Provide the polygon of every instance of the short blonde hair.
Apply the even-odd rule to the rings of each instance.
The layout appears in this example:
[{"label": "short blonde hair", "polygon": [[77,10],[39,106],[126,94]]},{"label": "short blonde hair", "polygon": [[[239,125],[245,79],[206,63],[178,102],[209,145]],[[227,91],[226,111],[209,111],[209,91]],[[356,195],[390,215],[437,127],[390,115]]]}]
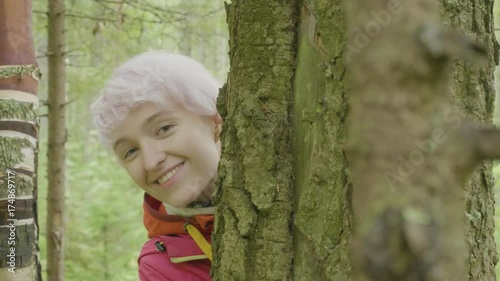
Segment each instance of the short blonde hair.
[{"label": "short blonde hair", "polygon": [[[135,108],[145,103],[151,102],[160,107],[173,108],[180,106],[196,114],[207,116],[213,116],[217,114],[216,101],[220,84],[201,64],[188,57],[163,51],[149,51],[134,57],[124,63],[116,69],[97,98],[91,106],[91,112],[101,143],[107,148],[111,147],[110,133],[117,128],[128,115],[131,109]],[[167,104],[171,100],[176,104]]]}]

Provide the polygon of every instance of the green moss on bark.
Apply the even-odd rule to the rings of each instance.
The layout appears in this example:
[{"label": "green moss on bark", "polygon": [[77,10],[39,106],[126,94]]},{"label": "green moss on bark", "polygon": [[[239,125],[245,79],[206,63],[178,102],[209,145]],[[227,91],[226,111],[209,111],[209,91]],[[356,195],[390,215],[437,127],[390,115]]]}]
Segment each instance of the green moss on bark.
[{"label": "green moss on bark", "polygon": [[0,67],[0,79],[14,76],[18,76],[20,77],[25,74],[27,74],[33,77],[34,79],[39,80],[41,76],[41,74],[40,70],[37,66],[33,65],[20,65],[18,66],[4,66]]},{"label": "green moss on bark", "polygon": [[37,122],[37,114],[34,107],[33,103],[21,102],[15,100],[5,99],[0,99],[0,116],[4,119],[15,119],[32,122]]},{"label": "green moss on bark", "polygon": [[290,222],[293,202],[292,191],[291,126],[290,117],[292,81],[295,58],[295,28],[297,7],[295,3],[284,4],[264,0],[260,1],[233,1],[230,6],[228,15],[230,31],[231,64],[226,93],[220,96],[219,107],[226,122],[222,131],[223,149],[219,179],[223,189],[217,191],[217,215],[213,243],[215,254],[213,267],[217,270],[213,280],[286,280],[291,273],[293,254],[293,243]]},{"label": "green moss on bark", "polygon": [[[33,179],[25,177],[25,176],[18,174],[17,174],[15,178],[15,184],[16,196],[32,196],[33,194],[34,185],[33,183]],[[7,198],[8,194],[9,194],[8,189],[4,188],[0,188],[0,198]],[[0,181],[0,186],[6,186],[8,181],[4,181],[2,178]]]},{"label": "green moss on bark", "polygon": [[0,137],[0,149],[3,153],[0,156],[0,171],[5,171],[12,168],[17,164],[22,162],[24,158],[21,150],[25,148],[33,149],[32,145],[30,141],[26,139],[13,138],[9,137]]},{"label": "green moss on bark", "polygon": [[350,280],[350,266],[348,242],[350,231],[349,220],[350,214],[347,172],[347,162],[343,155],[343,147],[345,136],[345,119],[347,112],[344,77],[345,67],[342,58],[344,46],[344,13],[340,2],[332,4],[319,1],[310,1],[302,7],[297,66],[295,81],[294,121],[295,191],[296,206],[295,227],[295,248],[294,271],[295,280]]}]

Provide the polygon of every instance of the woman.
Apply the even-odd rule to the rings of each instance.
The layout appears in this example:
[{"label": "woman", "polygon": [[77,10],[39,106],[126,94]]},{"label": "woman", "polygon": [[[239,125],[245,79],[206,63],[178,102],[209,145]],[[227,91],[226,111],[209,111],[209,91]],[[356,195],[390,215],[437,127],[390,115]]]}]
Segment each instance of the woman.
[{"label": "woman", "polygon": [[213,190],[221,151],[219,135],[221,130],[222,120],[216,109],[216,99],[218,94],[219,84],[202,65],[187,57],[160,51],[143,53],[119,66],[92,107],[93,118],[104,146],[113,151],[119,162],[136,184],[145,191],[144,200],[144,221],[150,240],[145,243],[139,258],[139,275],[141,281],[152,280],[210,280],[210,269],[211,251],[209,241],[213,223],[213,209],[210,200]]}]

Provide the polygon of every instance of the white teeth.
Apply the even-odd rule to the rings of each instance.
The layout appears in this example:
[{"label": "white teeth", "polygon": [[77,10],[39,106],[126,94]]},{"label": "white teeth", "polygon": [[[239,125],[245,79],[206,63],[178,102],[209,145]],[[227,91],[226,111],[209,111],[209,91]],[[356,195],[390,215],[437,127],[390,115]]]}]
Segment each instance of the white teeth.
[{"label": "white teeth", "polygon": [[183,165],[178,165],[178,166],[168,173],[163,177],[158,180],[158,183],[161,184],[162,184],[166,182],[171,178],[179,171],[182,166]]}]

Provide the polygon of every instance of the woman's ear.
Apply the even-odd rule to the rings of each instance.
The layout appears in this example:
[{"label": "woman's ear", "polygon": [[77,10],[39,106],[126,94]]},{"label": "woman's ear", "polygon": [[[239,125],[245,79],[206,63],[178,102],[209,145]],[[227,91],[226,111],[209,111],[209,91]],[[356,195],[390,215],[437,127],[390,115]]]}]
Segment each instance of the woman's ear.
[{"label": "woman's ear", "polygon": [[220,134],[222,130],[222,119],[218,112],[217,114],[213,116],[213,120],[215,124],[213,125],[215,126],[214,131],[214,137],[215,141],[219,141],[220,139]]}]

